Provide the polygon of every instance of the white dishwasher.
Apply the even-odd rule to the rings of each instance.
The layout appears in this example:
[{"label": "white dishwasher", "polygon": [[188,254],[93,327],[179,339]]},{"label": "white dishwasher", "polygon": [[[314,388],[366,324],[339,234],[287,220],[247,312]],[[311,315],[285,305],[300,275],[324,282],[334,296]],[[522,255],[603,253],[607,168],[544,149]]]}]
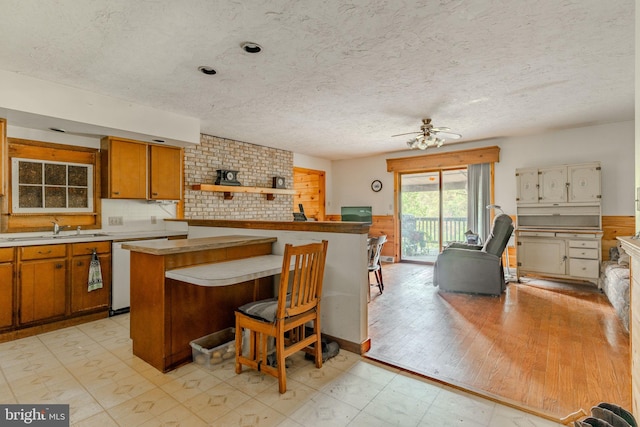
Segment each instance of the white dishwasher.
[{"label": "white dishwasher", "polygon": [[147,243],[153,241],[161,241],[168,240],[168,238],[157,238],[155,239],[149,239],[133,241],[113,242],[112,247],[112,283],[111,304],[109,314],[111,316],[129,312],[130,304],[130,251],[122,248],[123,244]]}]

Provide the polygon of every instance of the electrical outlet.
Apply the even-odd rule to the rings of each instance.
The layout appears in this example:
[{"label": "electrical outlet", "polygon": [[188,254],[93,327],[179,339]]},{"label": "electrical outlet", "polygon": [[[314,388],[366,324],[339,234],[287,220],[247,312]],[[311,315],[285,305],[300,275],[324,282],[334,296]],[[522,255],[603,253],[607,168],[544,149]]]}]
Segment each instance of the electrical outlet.
[{"label": "electrical outlet", "polygon": [[123,217],[121,216],[111,216],[113,217],[108,217],[108,224],[111,226],[122,226],[123,224]]},{"label": "electrical outlet", "polygon": [[156,216],[152,216],[150,217],[151,223],[151,224],[155,224],[157,223],[157,219]]}]

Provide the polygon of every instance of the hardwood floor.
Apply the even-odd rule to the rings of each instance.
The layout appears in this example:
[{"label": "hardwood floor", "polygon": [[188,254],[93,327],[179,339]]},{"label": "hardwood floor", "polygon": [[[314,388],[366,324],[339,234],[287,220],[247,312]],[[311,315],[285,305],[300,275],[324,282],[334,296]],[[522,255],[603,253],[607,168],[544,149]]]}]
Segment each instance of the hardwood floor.
[{"label": "hardwood floor", "polygon": [[582,408],[587,412],[600,401],[612,402],[627,408],[631,407],[629,347],[629,337],[604,294],[591,287],[525,279],[528,283],[510,283],[502,297],[480,296],[439,292],[432,284],[432,267],[414,264],[383,264],[384,294],[379,295],[376,287],[372,287],[369,308],[369,330],[372,346],[367,357],[436,379],[539,414],[561,418]]}]

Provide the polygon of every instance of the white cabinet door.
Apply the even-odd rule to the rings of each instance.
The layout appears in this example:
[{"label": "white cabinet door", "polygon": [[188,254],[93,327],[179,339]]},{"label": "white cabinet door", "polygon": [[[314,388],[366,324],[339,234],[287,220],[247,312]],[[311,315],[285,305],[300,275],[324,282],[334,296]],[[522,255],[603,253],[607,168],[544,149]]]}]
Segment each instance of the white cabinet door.
[{"label": "white cabinet door", "polygon": [[567,166],[558,166],[560,167],[539,168],[539,201],[542,203],[550,203],[567,202]]},{"label": "white cabinet door", "polygon": [[568,202],[599,202],[601,197],[601,186],[600,167],[596,164],[587,164],[583,165],[574,165],[568,166],[569,198]]},{"label": "white cabinet door", "polygon": [[516,174],[517,188],[517,197],[516,201],[519,203],[538,203],[538,171],[537,167],[532,169],[519,169]]},{"label": "white cabinet door", "polygon": [[566,248],[565,241],[561,239],[529,238],[520,238],[517,249],[518,265],[519,269],[524,271],[562,275],[566,274]]}]

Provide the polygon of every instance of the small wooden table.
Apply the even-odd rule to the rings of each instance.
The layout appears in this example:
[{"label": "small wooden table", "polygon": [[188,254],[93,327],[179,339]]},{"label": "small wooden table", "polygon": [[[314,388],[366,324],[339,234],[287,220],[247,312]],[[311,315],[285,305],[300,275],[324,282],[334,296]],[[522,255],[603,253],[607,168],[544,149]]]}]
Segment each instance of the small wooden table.
[{"label": "small wooden table", "polygon": [[[275,272],[276,259],[272,253],[272,243],[276,241],[276,237],[252,236],[221,236],[217,237],[123,244],[123,248],[131,250],[131,293],[130,334],[133,341],[133,353],[162,372],[166,372],[191,360],[190,341],[234,325],[234,310],[245,303],[273,296],[273,275],[281,270],[282,257],[279,257],[279,266]],[[245,265],[245,272],[229,273],[229,263]],[[249,261],[270,260],[264,267],[248,269],[253,264]],[[206,278],[209,273],[212,277]]]}]

